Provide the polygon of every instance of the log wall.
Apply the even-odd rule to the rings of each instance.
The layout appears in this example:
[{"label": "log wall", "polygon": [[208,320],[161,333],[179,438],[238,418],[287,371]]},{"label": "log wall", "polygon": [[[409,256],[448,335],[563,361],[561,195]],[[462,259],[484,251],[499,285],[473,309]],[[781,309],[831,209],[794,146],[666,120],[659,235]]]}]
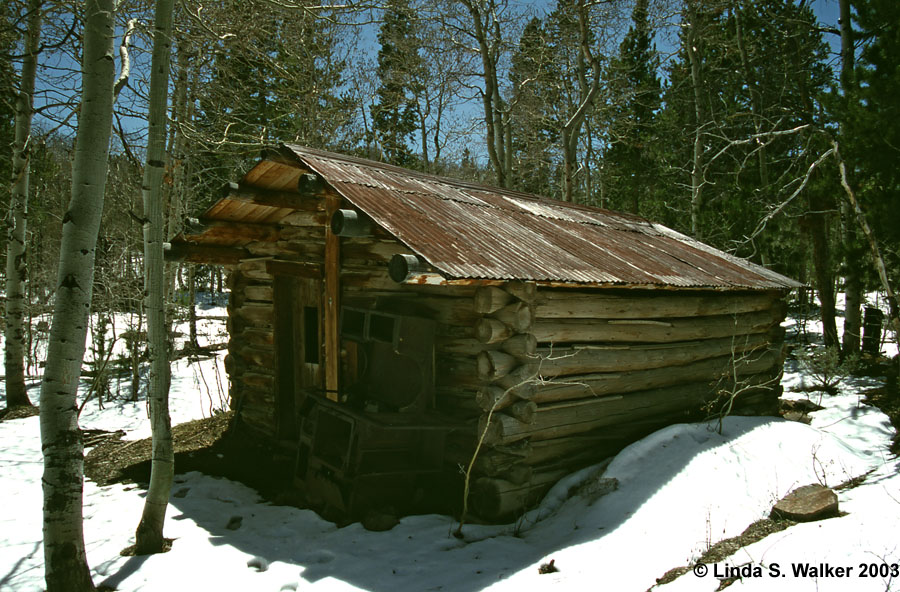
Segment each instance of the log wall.
[{"label": "log wall", "polygon": [[228,306],[229,342],[225,365],[229,375],[232,405],[239,415],[241,427],[266,440],[271,440],[276,432],[275,413],[275,376],[276,360],[274,330],[273,277],[266,272],[265,259],[242,260],[228,275],[228,284],[231,292]]},{"label": "log wall", "polygon": [[455,462],[467,463],[480,437],[484,442],[476,462],[471,503],[476,512],[489,519],[508,519],[539,500],[561,473],[602,460],[631,441],[665,425],[712,415],[727,394],[738,392],[733,412],[771,412],[776,404],[783,359],[782,351],[784,307],[781,292],[727,292],[620,290],[589,291],[544,288],[516,282],[505,287],[479,287],[474,298],[474,309],[480,316],[474,324],[474,341],[448,341],[447,367],[438,375],[469,392],[477,385],[476,404],[481,411],[474,436],[454,439],[450,455]]},{"label": "log wall", "polygon": [[[377,232],[375,236],[340,238],[340,298],[341,304],[430,318],[437,322],[435,349],[435,411],[470,426],[450,436],[447,450],[448,472],[467,465],[481,437],[484,443],[474,465],[471,507],[486,520],[508,519],[537,501],[561,475],[614,454],[627,443],[668,424],[701,418],[717,411],[710,403],[723,393],[741,391],[733,412],[766,412],[773,408],[780,392],[784,307],[782,292],[730,292],[659,290],[579,290],[540,287],[531,282],[455,283],[448,285],[398,284],[388,276],[388,263],[395,254],[412,254],[405,246]],[[244,260],[231,271],[230,340],[227,363],[232,385],[232,399],[246,428],[271,439],[277,431],[273,281],[264,257],[322,263],[325,250],[324,232],[307,216],[296,216],[295,225],[282,227],[277,242],[251,243],[247,248],[261,259]]]}]

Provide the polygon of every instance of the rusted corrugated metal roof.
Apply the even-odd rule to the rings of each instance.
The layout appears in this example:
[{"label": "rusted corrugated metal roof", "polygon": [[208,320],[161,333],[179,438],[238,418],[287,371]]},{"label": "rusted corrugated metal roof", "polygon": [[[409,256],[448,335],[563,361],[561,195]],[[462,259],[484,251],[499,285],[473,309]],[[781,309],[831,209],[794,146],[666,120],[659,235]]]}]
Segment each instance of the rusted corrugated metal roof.
[{"label": "rusted corrugated metal roof", "polygon": [[628,214],[538,198],[516,192],[448,179],[294,145],[285,145],[305,166],[322,176],[333,189],[449,278],[520,280],[657,287],[781,289],[799,287],[797,282],[754,264],[715,249],[665,227]]}]

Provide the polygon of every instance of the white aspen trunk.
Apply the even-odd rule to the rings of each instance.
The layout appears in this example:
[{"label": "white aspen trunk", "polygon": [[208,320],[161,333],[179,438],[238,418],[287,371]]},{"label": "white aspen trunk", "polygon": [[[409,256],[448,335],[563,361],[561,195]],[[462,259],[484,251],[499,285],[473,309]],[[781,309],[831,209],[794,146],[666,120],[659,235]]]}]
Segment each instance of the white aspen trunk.
[{"label": "white aspen trunk", "polygon": [[[505,137],[503,115],[503,103],[500,93],[497,69],[497,62],[501,36],[500,24],[496,13],[497,9],[492,0],[488,0],[487,4],[481,4],[474,0],[462,0],[463,5],[467,8],[472,18],[472,31],[479,45],[479,52],[482,62],[485,87],[482,97],[486,130],[486,143],[490,160],[495,169],[498,186],[508,187],[510,181],[509,170],[504,141]],[[491,34],[493,38],[489,40],[486,26],[491,28]]]},{"label": "white aspen trunk", "polygon": [[[581,52],[579,56],[577,71],[580,95],[578,107],[561,129],[561,136],[564,158],[564,180],[563,201],[574,202],[574,176],[577,165],[577,149],[583,123],[600,89],[600,78],[598,74],[599,68],[591,50],[589,42],[589,31],[590,27],[588,9],[584,2],[579,2],[578,7],[578,15]],[[587,81],[587,70],[589,66],[593,77],[589,85]]]},{"label": "white aspen trunk", "polygon": [[42,0],[30,0],[27,4],[27,26],[24,39],[24,50],[19,91],[16,99],[15,134],[12,152],[12,178],[10,207],[7,237],[5,324],[5,367],[7,407],[30,406],[25,384],[25,292],[27,273],[25,261],[27,216],[29,193],[29,153],[33,106],[33,101],[42,19]]},{"label": "white aspen trunk", "polygon": [[83,444],[77,421],[76,395],[80,377],[91,304],[95,251],[100,226],[108,164],[115,72],[114,47],[114,0],[86,0],[83,50],[81,103],[72,169],[72,197],[64,217],[56,293],[46,364],[40,397],[40,421],[43,458],[43,535],[47,592],[78,592],[95,590],[85,556],[82,507],[83,485]]},{"label": "white aspen trunk", "polygon": [[141,519],[136,531],[135,554],[145,554],[163,552],[166,542],[162,534],[174,473],[174,453],[168,404],[170,379],[165,308],[165,283],[163,254],[164,222],[162,207],[162,181],[165,170],[167,98],[174,0],[157,0],[156,6],[151,71],[147,157],[142,188],[145,221],[143,229],[144,241],[145,296],[150,357],[150,385],[149,396],[152,437],[152,455],[150,483]]}]

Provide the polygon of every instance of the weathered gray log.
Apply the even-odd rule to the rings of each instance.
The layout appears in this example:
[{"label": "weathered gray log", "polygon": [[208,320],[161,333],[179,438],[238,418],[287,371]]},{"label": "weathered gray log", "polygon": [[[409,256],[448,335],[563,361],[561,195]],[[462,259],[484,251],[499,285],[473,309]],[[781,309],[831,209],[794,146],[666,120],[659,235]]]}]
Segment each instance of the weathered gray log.
[{"label": "weathered gray log", "polygon": [[781,312],[770,309],[760,312],[687,318],[673,318],[663,321],[638,319],[634,320],[560,319],[535,321],[532,332],[539,343],[567,343],[590,342],[625,343],[664,343],[735,336],[764,332],[781,320]]},{"label": "weathered gray log", "polygon": [[493,349],[499,347],[496,345],[487,345],[474,338],[437,337],[435,344],[435,349],[438,354],[449,354],[474,357],[489,348]]},{"label": "weathered gray log", "polygon": [[319,228],[323,226],[327,220],[325,211],[296,211],[278,220],[279,224],[300,227],[312,227]]},{"label": "weathered gray log", "polygon": [[273,301],[273,288],[271,284],[257,284],[255,285],[248,285],[244,290],[244,295],[247,300],[272,303]]},{"label": "weathered gray log", "polygon": [[248,323],[258,326],[271,326],[274,320],[274,308],[271,304],[255,303],[248,302],[234,310],[232,314],[235,314]]},{"label": "weathered gray log", "polygon": [[[468,298],[472,299],[479,282],[457,281],[447,280],[438,274],[425,274],[411,276],[409,281],[399,284],[391,279],[386,266],[364,265],[342,262],[341,269],[341,285],[342,289],[389,292],[406,291],[445,296],[451,295],[455,297]],[[433,278],[436,283],[432,284],[425,283],[428,278]],[[424,278],[422,283],[416,282],[420,278]]]},{"label": "weathered gray log", "polygon": [[[676,421],[689,412],[696,412],[707,402],[717,396],[717,389],[728,390],[726,384],[715,387],[706,382],[698,382],[629,393],[624,395],[614,395],[538,406],[534,423],[526,424],[502,412],[493,413],[491,422],[485,432],[485,443],[491,445],[511,443],[521,439],[546,440],[579,434],[603,427],[636,422],[657,416],[668,416],[667,424]],[[767,390],[768,386],[762,378],[747,377],[748,384],[759,379],[757,390]],[[484,430],[486,416],[482,416],[479,425],[479,433]],[[747,387],[746,393],[754,392],[753,387]]]},{"label": "weathered gray log", "polygon": [[475,326],[475,336],[481,343],[488,344],[497,343],[508,339],[513,336],[514,330],[510,327],[501,321],[496,319],[486,317],[479,320]]},{"label": "weathered gray log", "polygon": [[518,484],[498,478],[483,477],[475,480],[473,484],[471,501],[473,510],[478,516],[492,520],[499,520],[513,516],[536,504],[550,488],[554,483],[567,474],[567,468],[541,472],[534,471],[530,482],[526,484]]},{"label": "weathered gray log", "polygon": [[537,291],[537,287],[534,282],[512,281],[514,282],[509,282],[504,286],[504,290],[519,300],[526,303],[533,303],[536,297]]},{"label": "weathered gray log", "polygon": [[[522,400],[522,397],[515,395],[512,391],[495,386],[487,386],[478,390],[476,397],[477,404],[485,411],[490,411],[492,408],[498,410],[508,407],[517,401]],[[532,391],[528,396],[534,396]]]},{"label": "weathered gray log", "polygon": [[492,351],[483,351],[477,355],[477,368],[479,378],[486,381],[491,381],[507,375],[519,364],[518,360],[514,357],[503,352],[490,350]]},{"label": "weathered gray log", "polygon": [[512,403],[507,410],[508,414],[521,422],[527,424],[533,424],[538,410],[536,402],[523,400]]},{"label": "weathered gray log", "polygon": [[503,307],[492,314],[493,318],[500,321],[510,327],[517,333],[529,333],[534,321],[534,308],[525,302],[516,302]]},{"label": "weathered gray log", "polygon": [[272,280],[272,275],[268,272],[267,264],[270,258],[258,258],[254,259],[249,259],[241,261],[238,268],[243,275],[247,278],[259,280]]},{"label": "weathered gray log", "polygon": [[[477,455],[473,469],[474,474],[482,476],[499,476],[511,470],[517,465],[521,465],[531,452],[531,444],[526,441],[520,441],[510,446],[490,447],[482,447]],[[445,452],[447,460],[455,465],[467,466],[471,460],[474,452],[474,446],[475,436],[467,438],[464,444],[449,442]]]},{"label": "weathered gray log", "polygon": [[503,289],[496,287],[479,287],[475,294],[474,309],[477,312],[483,314],[489,314],[501,309],[512,301],[514,297]]},{"label": "weathered gray log", "polygon": [[436,383],[444,387],[457,388],[455,387],[478,389],[484,385],[484,381],[478,378],[477,365],[475,358],[450,356],[442,356],[436,359],[435,369],[436,371]]},{"label": "weathered gray log", "polygon": [[521,360],[537,361],[537,341],[533,334],[524,333],[511,336],[511,337],[501,343],[501,349],[505,352]]},{"label": "weathered gray log", "polygon": [[770,348],[769,342],[778,340],[778,335],[770,333],[758,333],[733,337],[649,345],[582,345],[569,348],[539,348],[535,354],[540,359],[542,375],[551,376],[635,370],[683,365],[700,360],[727,355],[741,355],[746,352]]},{"label": "weathered gray log", "polygon": [[622,394],[642,390],[704,380],[714,381],[733,375],[742,376],[759,373],[776,367],[780,362],[779,356],[774,352],[768,351],[755,354],[743,359],[725,356],[703,360],[686,365],[615,373],[605,373],[578,375],[555,379],[543,376],[547,383],[537,385],[533,395],[527,398],[538,403],[547,403],[615,394]]},{"label": "weathered gray log", "polygon": [[[506,444],[522,439],[543,440],[557,438],[586,432],[600,427],[612,425],[666,412],[676,415],[681,411],[691,408],[698,408],[713,395],[708,383],[702,382],[637,392],[626,395],[614,395],[571,402],[558,403],[539,407],[533,424],[525,424],[502,412],[494,413],[490,424],[485,431],[485,442],[489,444]],[[479,425],[479,433],[484,429],[484,415]]]},{"label": "weathered gray log", "polygon": [[316,252],[311,246],[304,243],[299,243],[279,240],[272,242],[256,241],[247,244],[245,248],[253,257],[278,257],[286,259],[291,259],[296,258],[302,255],[309,255],[309,258],[313,258]]},{"label": "weathered gray log", "polygon": [[494,384],[505,389],[513,389],[516,394],[530,392],[535,388],[534,385],[540,382],[539,373],[539,369],[538,364],[526,363],[520,365],[507,374],[494,381]]},{"label": "weathered gray log", "polygon": [[275,353],[273,348],[269,347],[261,346],[239,345],[234,351],[244,362],[263,368],[275,368]]},{"label": "weathered gray log", "polygon": [[258,390],[265,391],[274,389],[275,381],[274,376],[258,372],[251,372],[244,372],[237,378],[240,382],[247,386]]},{"label": "weathered gray log", "polygon": [[240,332],[239,340],[244,342],[252,346],[272,346],[274,343],[274,331],[270,328],[246,327]]},{"label": "weathered gray log", "polygon": [[465,298],[447,297],[412,294],[406,294],[396,297],[382,297],[378,299],[378,307],[387,310],[395,310],[402,313],[428,317],[440,323],[470,327],[478,321],[479,315],[474,311],[471,299]]},{"label": "weathered gray log", "polygon": [[651,294],[645,292],[611,295],[586,292],[573,292],[561,290],[541,290],[535,302],[535,314],[537,318],[652,319],[739,314],[767,310],[773,307],[780,295],[776,292],[760,292],[675,294],[671,293]]}]

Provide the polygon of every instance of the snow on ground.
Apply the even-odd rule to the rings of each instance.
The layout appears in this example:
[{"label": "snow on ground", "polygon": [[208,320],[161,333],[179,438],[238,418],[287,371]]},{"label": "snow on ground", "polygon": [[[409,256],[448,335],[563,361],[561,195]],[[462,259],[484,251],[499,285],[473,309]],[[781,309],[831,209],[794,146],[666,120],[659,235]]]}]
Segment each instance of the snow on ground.
[{"label": "snow on ground", "polygon": [[[117,553],[131,543],[145,493],[134,486],[85,484],[85,536],[94,579],[124,592],[197,590],[238,591],[366,591],[585,590],[644,591],[671,568],[692,563],[714,542],[740,533],[750,523],[765,516],[774,502],[797,486],[819,482],[831,486],[874,470],[860,487],[838,491],[843,517],[793,527],[746,547],[702,577],[691,571],[661,589],[714,591],[720,583],[714,573],[736,566],[759,567],[759,577],[747,577],[732,586],[763,590],[873,590],[900,589],[891,573],[900,561],[900,464],[886,452],[894,430],[879,410],[859,404],[862,389],[881,383],[874,379],[844,380],[837,395],[821,398],[826,409],[814,414],[812,426],[771,418],[727,418],[720,435],[712,424],[671,425],[626,448],[604,469],[591,467],[570,476],[553,488],[540,507],[508,526],[466,526],[464,541],[451,536],[456,523],[449,517],[433,515],[406,517],[391,532],[368,532],[357,523],[340,529],[309,511],[263,503],[254,491],[235,482],[194,473],[177,476],[165,534],[176,539],[169,554],[126,559]],[[0,592],[43,590],[41,534],[41,462],[37,417],[0,423]],[[209,406],[218,402],[212,360],[201,374],[180,361],[173,366],[172,404],[177,422],[209,414]],[[148,434],[144,404],[107,404],[103,411],[90,402],[82,416],[82,426],[127,430],[129,440]],[[850,577],[794,577],[793,566],[853,566]],[[806,398],[799,386],[810,381],[790,364],[783,381],[788,398]],[[619,489],[599,498],[592,492],[599,476],[618,478]],[[552,558],[560,572],[539,575],[538,566]],[[877,577],[860,578],[860,564],[875,564]],[[235,515],[243,518],[239,530],[224,528]]]}]

